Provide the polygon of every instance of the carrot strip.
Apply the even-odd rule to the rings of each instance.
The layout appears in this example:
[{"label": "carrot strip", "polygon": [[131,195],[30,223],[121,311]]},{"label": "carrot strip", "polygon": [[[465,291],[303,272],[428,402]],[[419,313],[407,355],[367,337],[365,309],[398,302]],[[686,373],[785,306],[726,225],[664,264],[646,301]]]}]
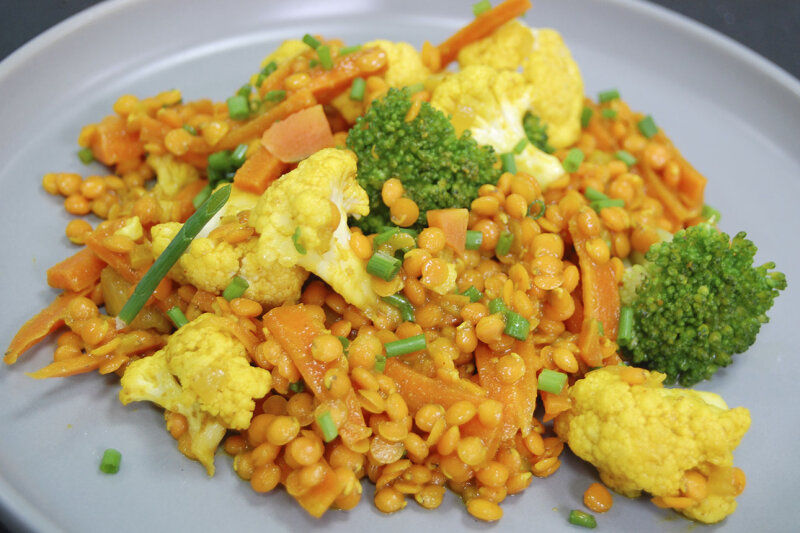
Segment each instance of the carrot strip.
[{"label": "carrot strip", "polygon": [[605,335],[608,339],[616,339],[620,308],[618,286],[614,267],[610,261],[600,264],[593,259],[587,251],[586,246],[589,239],[581,232],[578,223],[578,217],[572,217],[569,222],[569,229],[579,260],[580,276],[582,284],[583,308],[584,319],[595,319],[601,321]]},{"label": "carrot strip", "polygon": [[105,118],[97,125],[96,133],[92,139],[91,147],[94,157],[99,161],[109,166],[126,161],[139,159],[144,153],[144,149],[137,135],[128,131],[125,126],[125,120],[117,116],[112,115]]},{"label": "carrot strip", "polygon": [[531,6],[530,0],[506,0],[478,16],[438,46],[441,58],[441,68],[445,67],[456,58],[460,50],[466,46],[487,36],[511,20],[524,14]]},{"label": "carrot strip", "polygon": [[91,249],[83,248],[75,254],[51,267],[47,271],[47,282],[51,287],[74,292],[78,292],[96,284],[106,263],[95,255]]},{"label": "carrot strip", "polygon": [[571,401],[567,393],[555,394],[544,391],[542,391],[542,402],[544,406],[545,413],[543,417],[543,422],[547,422],[555,418],[559,414],[570,409],[571,407]]},{"label": "carrot strip", "polygon": [[294,496],[297,501],[308,513],[316,518],[320,518],[331,506],[344,488],[344,480],[338,476],[325,459],[321,459],[319,463],[323,465],[324,471],[324,476],[322,481],[305,493]]},{"label": "carrot strip", "polygon": [[321,403],[332,405],[345,405],[346,417],[337,430],[344,443],[351,447],[371,434],[371,430],[366,426],[360,404],[352,387],[343,400],[334,398],[324,383],[324,375],[330,369],[336,367],[338,363],[334,361],[327,363],[315,360],[311,355],[311,346],[314,338],[326,332],[323,323],[317,320],[307,311],[303,304],[274,308],[265,315],[264,323],[270,332],[288,354],[300,372],[306,385]]},{"label": "carrot strip", "polygon": [[641,160],[640,165],[643,171],[642,176],[648,195],[658,199],[671,214],[680,222],[685,221],[700,213],[702,205],[688,207],[683,204],[676,194],[666,186],[654,170],[647,164],[646,160]]},{"label": "carrot strip", "polygon": [[678,190],[681,195],[681,199],[687,202],[690,206],[702,208],[704,201],[704,190],[708,180],[701,174],[687,161],[680,155],[677,160],[681,173],[681,177],[678,186]]},{"label": "carrot strip", "polygon": [[4,362],[10,365],[15,363],[20,355],[41,341],[48,335],[63,326],[65,322],[67,307],[72,300],[88,293],[89,289],[79,292],[65,292],[56,297],[49,305],[25,323],[15,335],[5,353]]},{"label": "carrot strip", "polygon": [[249,158],[245,162],[237,171],[234,177],[234,185],[243,190],[257,194],[261,194],[278,178],[287,170],[288,164],[282,162],[262,146],[259,146],[256,152]]},{"label": "carrot strip", "polygon": [[238,128],[232,130],[224,136],[214,148],[218,150],[232,149],[241,144],[259,137],[273,124],[300,110],[315,106],[317,102],[313,94],[307,88],[290,94],[285,100],[265,113],[247,122]]},{"label": "carrot strip", "polygon": [[466,237],[469,219],[469,211],[464,208],[452,208],[448,209],[431,210],[427,211],[427,221],[429,227],[438,227],[444,232],[447,246],[449,246],[460,255],[463,255],[465,251]]},{"label": "carrot strip", "polygon": [[54,362],[32,373],[28,373],[28,376],[37,379],[43,379],[57,377],[67,377],[89,372],[98,369],[108,358],[104,356],[102,357],[89,354],[84,354],[59,361]]},{"label": "carrot strip", "polygon": [[103,240],[107,237],[113,235],[116,230],[120,228],[127,222],[124,218],[113,222],[101,224],[98,228],[87,236],[85,240],[86,246],[90,249],[102,260],[111,267],[127,281],[131,283],[137,283],[147,269],[140,271],[133,268],[130,263],[129,257],[127,254],[112,252],[103,245]]}]

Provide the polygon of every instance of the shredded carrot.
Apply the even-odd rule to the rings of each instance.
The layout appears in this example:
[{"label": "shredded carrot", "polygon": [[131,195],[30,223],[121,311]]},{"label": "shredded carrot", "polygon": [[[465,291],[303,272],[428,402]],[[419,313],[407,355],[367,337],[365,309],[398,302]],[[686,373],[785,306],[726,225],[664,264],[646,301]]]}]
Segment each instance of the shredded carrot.
[{"label": "shredded carrot", "polygon": [[327,461],[323,458],[319,462],[323,469],[323,477],[321,482],[315,485],[308,491],[294,496],[300,505],[312,516],[319,518],[333,505],[334,501],[341,493],[344,487],[344,482],[331,467]]},{"label": "shredded carrot", "polygon": [[278,178],[286,171],[288,165],[282,162],[262,146],[259,146],[253,155],[247,159],[243,165],[239,168],[234,177],[234,184],[241,189],[256,194],[261,194]]},{"label": "shredded carrot", "polygon": [[145,151],[137,135],[127,130],[124,120],[117,116],[107,116],[97,126],[96,133],[92,139],[91,148],[95,158],[99,161],[109,166],[133,160],[138,161]]},{"label": "shredded carrot", "polygon": [[28,375],[33,378],[38,379],[42,379],[58,377],[67,377],[89,372],[98,369],[108,358],[104,356],[96,356],[89,354],[83,354],[60,361],[56,361]]},{"label": "shredded carrot", "polygon": [[542,401],[545,411],[543,418],[543,422],[546,422],[555,418],[559,414],[570,409],[571,403],[568,393],[556,394],[550,393],[545,391],[541,391]]},{"label": "shredded carrot", "polygon": [[51,267],[47,272],[47,281],[51,287],[68,291],[78,292],[93,286],[98,282],[102,270],[106,267],[106,263],[95,254],[91,249],[83,248],[75,254]]}]

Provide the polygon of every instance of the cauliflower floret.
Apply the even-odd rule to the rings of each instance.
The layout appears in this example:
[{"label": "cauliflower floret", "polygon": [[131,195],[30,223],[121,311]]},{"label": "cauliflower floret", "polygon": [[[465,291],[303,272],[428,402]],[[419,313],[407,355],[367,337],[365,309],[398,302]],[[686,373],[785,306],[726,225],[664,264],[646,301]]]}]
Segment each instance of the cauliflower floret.
[{"label": "cauliflower floret", "polygon": [[[448,77],[433,90],[431,105],[450,115],[457,132],[468,129],[478,143],[492,146],[500,153],[512,153],[517,144],[526,137],[522,124],[524,116],[534,100],[535,88],[527,83],[521,74],[507,70],[499,71],[490,66],[474,65]],[[557,157],[544,153],[529,142],[522,153],[515,157],[517,169],[535,177],[543,189],[565,174],[563,167]]]},{"label": "cauliflower floret", "polygon": [[170,411],[180,413],[187,418],[192,453],[206,468],[210,476],[214,473],[213,455],[218,445],[224,436],[226,429],[245,429],[249,426],[255,405],[254,398],[264,397],[271,388],[271,374],[263,369],[251,366],[244,345],[231,334],[225,324],[226,319],[212,314],[204,314],[176,331],[169,339],[166,346],[151,356],[135,361],[128,366],[121,380],[122,389],[118,395],[123,405],[135,401],[151,401]]},{"label": "cauliflower floret", "polygon": [[590,372],[570,388],[571,408],[555,420],[555,431],[570,447],[575,454],[597,467],[602,481],[611,488],[629,497],[636,497],[644,490],[669,505],[670,498],[686,496],[688,475],[702,474],[707,480],[708,495],[693,500],[680,499],[679,511],[690,518],[707,523],[718,522],[736,509],[735,497],[741,490],[733,464],[733,452],[751,424],[748,410],[741,407],[730,409],[718,395],[682,389],[666,389],[662,387],[663,373],[642,371],[646,377],[642,384],[630,385],[622,376],[622,372],[632,372],[629,366],[612,366]]},{"label": "cauliflower floret", "polygon": [[171,154],[149,155],[146,162],[156,172],[156,183],[150,192],[158,203],[161,221],[182,220],[187,216],[182,210],[181,204],[175,201],[176,194],[185,187],[200,179],[199,171],[193,166],[185,162],[176,159]]},{"label": "cauliflower floret", "polygon": [[[180,283],[189,283],[207,292],[221,293],[236,275],[245,279],[249,285],[243,296],[257,301],[267,307],[297,302],[303,285],[309,275],[305,270],[296,266],[280,266],[275,263],[267,264],[256,256],[256,238],[233,245],[224,240],[219,241],[207,237],[211,230],[229,218],[235,218],[240,211],[253,209],[259,196],[233,187],[228,201],[223,209],[210,220],[170,271],[169,276]],[[156,257],[160,255],[181,228],[181,223],[169,222],[152,227],[151,231],[153,252]]]},{"label": "cauliflower floret", "polygon": [[281,177],[266,190],[251,213],[250,222],[260,235],[257,248],[258,258],[263,264],[276,264],[288,268],[298,265],[316,274],[326,282],[349,303],[363,310],[373,320],[381,318],[396,319],[396,310],[381,301],[371,286],[371,277],[366,271],[365,264],[350,248],[350,231],[347,225],[347,216],[363,216],[369,213],[369,201],[366,193],[356,182],[356,156],[351,151],[330,148],[321,150],[300,163],[296,169]]},{"label": "cauliflower floret", "polygon": [[580,134],[580,116],[583,106],[583,83],[579,69],[559,33],[551,29],[532,29],[518,19],[506,24],[489,36],[465,47],[460,52],[458,58],[461,68],[473,65],[490,65],[497,69],[517,71],[521,67],[523,77],[535,90],[529,109],[546,124],[549,144],[557,148],[565,147],[575,142]]}]

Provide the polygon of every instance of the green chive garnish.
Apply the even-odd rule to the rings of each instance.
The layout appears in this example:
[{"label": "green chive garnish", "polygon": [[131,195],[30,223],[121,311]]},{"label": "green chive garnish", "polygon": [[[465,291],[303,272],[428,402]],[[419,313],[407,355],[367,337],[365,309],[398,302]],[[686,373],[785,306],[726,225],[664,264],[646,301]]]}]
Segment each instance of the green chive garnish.
[{"label": "green chive garnish", "polygon": [[121,453],[114,449],[110,448],[105,450],[100,465],[100,470],[105,473],[110,474],[115,474],[119,471],[121,460]]},{"label": "green chive garnish", "polygon": [[353,80],[349,96],[351,100],[356,101],[363,101],[365,94],[366,87],[366,83],[364,79],[359,77]]},{"label": "green chive garnish", "polygon": [[298,226],[292,236],[292,240],[295,248],[298,253],[302,255],[306,255],[307,251],[305,247],[299,242],[301,235],[301,228]]},{"label": "green chive garnish", "polygon": [[718,210],[707,204],[704,204],[702,208],[701,215],[707,222],[711,224],[715,224],[719,222],[721,218],[721,212]]},{"label": "green chive garnish", "polygon": [[625,306],[620,309],[620,316],[618,329],[617,342],[619,344],[627,344],[627,342],[631,340],[633,331],[633,325],[634,311],[632,307]]},{"label": "green chive garnish", "polygon": [[472,7],[473,12],[476,17],[482,14],[491,9],[491,2],[488,0],[482,0],[479,2],[475,3]]},{"label": "green chive garnish", "polygon": [[191,242],[207,223],[225,204],[230,196],[231,186],[227,185],[217,190],[187,220],[163,252],[154,262],[136,286],[132,295],[127,301],[118,315],[118,319],[128,324],[135,318],[159,283],[188,247]]},{"label": "green chive garnish", "polygon": [[584,152],[579,148],[573,148],[569,150],[563,162],[563,167],[566,171],[571,173],[577,171],[584,158]]},{"label": "green chive garnish", "polygon": [[624,162],[628,167],[632,167],[637,161],[635,157],[629,152],[625,150],[617,150],[614,155],[618,159]]},{"label": "green chive garnish", "polygon": [[586,187],[584,195],[588,200],[592,201],[596,201],[609,199],[609,197],[602,192],[592,187]]},{"label": "green chive garnish", "polygon": [[528,320],[518,313],[509,310],[505,312],[506,323],[504,333],[518,340],[524,340],[527,338],[530,328],[530,324]]},{"label": "green chive garnish", "polygon": [[591,118],[593,114],[593,109],[588,107],[584,107],[581,113],[581,117],[580,119],[582,128],[585,129],[587,128],[590,122]]},{"label": "green chive garnish", "polygon": [[532,217],[535,220],[537,220],[543,216],[546,212],[546,206],[543,199],[537,199],[528,206],[528,216]]},{"label": "green chive garnish", "polygon": [[614,199],[608,198],[606,199],[594,201],[590,203],[590,207],[597,212],[599,212],[603,209],[614,207],[624,207],[625,203],[623,199]]},{"label": "green chive garnish", "polygon": [[330,47],[327,45],[323,45],[316,48],[320,63],[325,70],[329,70],[333,68],[334,64],[331,56]]},{"label": "green chive garnish", "polygon": [[335,439],[338,435],[338,430],[335,423],[332,418],[330,411],[326,411],[317,416],[316,420],[322,432],[324,441],[327,443]]},{"label": "green chive garnish", "polygon": [[616,89],[610,89],[608,90],[602,91],[598,93],[598,100],[601,104],[607,102],[620,98],[620,92]]},{"label": "green chive garnish", "polygon": [[189,323],[185,315],[179,307],[175,306],[168,310],[166,314],[172,321],[177,328],[180,328]]},{"label": "green chive garnish", "polygon": [[223,172],[229,171],[232,167],[231,157],[231,152],[227,150],[224,150],[215,152],[209,155],[207,159],[208,165],[209,168]]},{"label": "green chive garnish", "polygon": [[405,296],[403,296],[399,294],[390,295],[382,298],[383,301],[397,308],[401,313],[403,321],[408,322],[414,322],[415,319],[414,308]]},{"label": "green chive garnish", "polygon": [[555,394],[559,394],[562,390],[567,381],[567,375],[563,373],[548,369],[542,369],[538,377],[538,389]]},{"label": "green chive garnish", "polygon": [[194,136],[198,135],[197,129],[188,124],[183,124],[182,128],[189,133]]},{"label": "green chive garnish", "polygon": [[425,88],[424,84],[420,82],[406,87],[407,90],[409,94],[414,94],[424,90]]},{"label": "green chive garnish", "polygon": [[309,34],[305,34],[302,39],[303,42],[311,47],[311,48],[316,49],[321,45],[320,41],[316,39],[316,38]]},{"label": "green chive garnish", "polygon": [[77,154],[80,161],[85,164],[88,164],[94,161],[94,156],[91,148],[86,147],[78,151]]},{"label": "green chive garnish", "polygon": [[379,246],[389,241],[391,237],[399,233],[399,227],[390,227],[375,235],[373,242],[373,246],[376,250],[378,246]]},{"label": "green chive garnish", "polygon": [[395,341],[389,342],[384,345],[386,357],[394,357],[404,355],[425,349],[426,347],[426,339],[424,334],[420,334],[418,335]]},{"label": "green chive garnish", "polygon": [[297,381],[290,383],[288,387],[290,391],[297,393],[304,392],[305,390],[305,386],[304,381],[301,379]]},{"label": "green chive garnish", "polygon": [[250,114],[250,109],[248,99],[245,97],[238,94],[227,99],[229,117],[234,120],[243,120],[248,118]]},{"label": "green chive garnish", "polygon": [[264,66],[260,72],[260,74],[262,74],[266,77],[267,77],[277,70],[277,64],[275,61],[271,61],[266,65]]},{"label": "green chive garnish", "polygon": [[512,150],[514,154],[518,155],[522,153],[529,142],[527,138],[523,138],[518,142]]},{"label": "green chive garnish", "polygon": [[501,162],[503,172],[508,172],[514,174],[516,173],[516,166],[513,152],[508,153],[504,153],[500,155]]},{"label": "green chive garnish", "polygon": [[243,277],[235,276],[224,290],[223,292],[223,296],[226,300],[230,301],[234,299],[242,296],[249,286],[249,283]]},{"label": "green chive garnish", "polygon": [[470,300],[470,302],[474,303],[480,301],[483,297],[482,293],[475,288],[477,287],[471,286],[461,294],[467,296]]},{"label": "green chive garnish", "polygon": [[340,56],[344,56],[361,50],[362,49],[362,45],[352,45],[350,46],[344,47],[339,50],[338,55]]},{"label": "green chive garnish", "polygon": [[468,230],[466,233],[466,239],[465,248],[469,250],[475,250],[479,249],[482,243],[482,232],[475,230]]},{"label": "green chive garnish", "polygon": [[272,102],[278,102],[283,101],[286,97],[286,90],[270,90],[264,95],[264,100]]},{"label": "green chive garnish", "polygon": [[658,128],[653,119],[652,116],[648,115],[637,123],[637,126],[640,132],[648,139],[652,137],[658,133]]},{"label": "green chive garnish", "polygon": [[596,528],[597,525],[595,517],[592,515],[579,510],[571,510],[570,512],[568,521],[572,524],[587,528]]},{"label": "green chive garnish", "polygon": [[374,370],[377,372],[384,372],[386,364],[386,357],[382,355],[378,355],[375,359]]},{"label": "green chive garnish", "polygon": [[246,84],[239,88],[237,92],[238,95],[242,96],[247,97],[251,94],[252,90],[252,87],[248,84]]},{"label": "green chive garnish", "polygon": [[341,336],[337,336],[338,339],[343,347],[344,353],[347,357],[348,353],[347,352],[348,350],[350,345],[350,341],[347,337]]},{"label": "green chive garnish", "polygon": [[320,63],[318,59],[311,59],[309,62],[309,68],[313,68],[317,66]]},{"label": "green chive garnish", "polygon": [[501,298],[495,298],[489,301],[488,308],[490,313],[493,314],[500,313],[504,313],[508,310],[505,304]]},{"label": "green chive garnish", "polygon": [[603,118],[610,119],[616,119],[618,114],[616,110],[607,108],[606,109],[602,109],[601,114]]},{"label": "green chive garnish", "polygon": [[505,230],[499,237],[495,250],[495,255],[498,257],[506,255],[510,252],[511,248],[514,238],[513,234]]},{"label": "green chive garnish", "polygon": [[204,187],[193,199],[193,204],[196,210],[209,198],[212,192],[212,186],[209,184]]},{"label": "green chive garnish", "polygon": [[367,263],[366,268],[367,272],[387,281],[391,281],[398,273],[402,266],[402,262],[401,260],[383,252],[378,251],[374,253]]}]

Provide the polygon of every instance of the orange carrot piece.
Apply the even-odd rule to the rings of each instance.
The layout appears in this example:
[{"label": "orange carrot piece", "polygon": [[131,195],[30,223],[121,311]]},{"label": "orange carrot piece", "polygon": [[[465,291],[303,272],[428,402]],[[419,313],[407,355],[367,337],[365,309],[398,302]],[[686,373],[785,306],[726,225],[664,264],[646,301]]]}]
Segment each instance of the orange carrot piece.
[{"label": "orange carrot piece", "polygon": [[571,402],[567,393],[555,394],[544,391],[542,391],[541,394],[545,412],[543,419],[545,423],[555,418],[559,414],[570,409],[571,407]]},{"label": "orange carrot piece", "polygon": [[669,212],[681,223],[692,218],[692,217],[700,214],[702,208],[702,204],[691,206],[684,205],[678,195],[665,184],[653,169],[649,167],[645,160],[641,160],[640,165],[643,171],[641,175],[646,188],[647,194],[659,200]]},{"label": "orange carrot piece", "polygon": [[109,166],[122,162],[140,158],[144,153],[144,148],[137,135],[127,130],[125,120],[117,116],[107,116],[97,126],[96,134],[93,136],[91,146],[95,159]]},{"label": "orange carrot piece", "polygon": [[261,136],[272,124],[287,117],[296,112],[316,105],[317,101],[312,93],[307,88],[290,94],[285,100],[265,113],[245,123],[241,126],[227,133],[213,149],[217,150],[232,149],[239,145]]},{"label": "orange carrot piece", "polygon": [[83,248],[75,254],[51,267],[47,271],[47,283],[54,288],[75,292],[81,291],[96,284],[99,280],[101,271],[105,268],[106,263],[95,255],[91,249]]},{"label": "orange carrot piece", "polygon": [[344,480],[338,476],[324,458],[319,461],[323,465],[324,471],[324,476],[321,482],[308,491],[294,497],[298,502],[308,513],[316,518],[320,518],[331,506],[336,498],[341,494],[344,487]]},{"label": "orange carrot piece", "polygon": [[234,185],[243,190],[260,195],[277,179],[285,172],[288,166],[270,153],[265,147],[259,146],[255,153],[249,158],[245,162],[237,171],[234,177]]},{"label": "orange carrot piece", "polygon": [[263,133],[261,143],[271,154],[284,163],[298,162],[322,149],[334,146],[333,136],[329,122],[321,104],[299,111],[290,115],[283,120],[275,123]]},{"label": "orange carrot piece", "polygon": [[300,372],[306,385],[314,394],[320,403],[333,404],[343,401],[347,412],[346,418],[338,429],[339,435],[344,443],[351,447],[371,434],[371,430],[366,426],[360,404],[352,387],[343,400],[334,398],[324,383],[324,374],[339,364],[335,361],[327,363],[315,360],[311,355],[311,346],[314,338],[326,332],[324,324],[313,317],[301,303],[297,305],[277,307],[268,312],[264,317],[264,323],[270,332],[279,342]]},{"label": "orange carrot piece", "polygon": [[80,292],[65,292],[56,297],[49,305],[25,323],[15,335],[4,355],[4,362],[10,365],[15,363],[20,355],[43,340],[46,336],[64,326],[68,304],[73,300],[88,293],[89,289]]},{"label": "orange carrot piece", "polygon": [[704,190],[708,180],[701,174],[687,161],[680,155],[677,160],[681,173],[681,177],[678,186],[678,190],[682,199],[688,203],[688,205],[702,208],[704,201]]},{"label": "orange carrot piece", "polygon": [[89,372],[98,369],[107,359],[106,357],[94,356],[90,354],[84,354],[59,361],[54,362],[32,373],[27,376],[37,379],[43,379],[57,377],[67,377]]},{"label": "orange carrot piece", "polygon": [[113,222],[103,223],[94,231],[87,236],[85,240],[86,246],[90,249],[102,260],[111,267],[127,281],[131,283],[137,283],[146,271],[146,269],[136,270],[131,266],[128,254],[112,252],[103,245],[103,240],[112,235],[125,224],[126,219],[120,219]]},{"label": "orange carrot piece", "polygon": [[466,235],[469,219],[469,211],[465,208],[452,208],[448,209],[431,210],[427,211],[427,222],[429,227],[438,227],[444,232],[446,240],[446,244],[456,251],[459,255],[463,255],[465,251]]},{"label": "orange carrot piece", "polygon": [[594,318],[584,318],[577,343],[580,351],[580,356],[584,363],[591,368],[602,366],[603,362],[602,350],[600,343],[600,324],[598,320]]},{"label": "orange carrot piece", "polygon": [[578,218],[573,216],[569,223],[569,229],[579,260],[580,277],[582,285],[583,307],[584,320],[589,319],[599,320],[602,324],[605,336],[610,339],[615,340],[617,331],[620,308],[618,286],[614,267],[610,261],[600,264],[593,259],[586,250],[586,245],[589,239],[582,233],[578,225]]},{"label": "orange carrot piece", "polygon": [[384,373],[393,379],[397,383],[398,391],[405,400],[410,412],[414,413],[425,404],[433,403],[440,404],[446,409],[458,401],[469,401],[477,407],[487,397],[478,395],[473,392],[461,387],[454,383],[447,383],[427,376],[414,370],[409,366],[395,358],[387,358]]},{"label": "orange carrot piece", "polygon": [[506,0],[478,16],[438,46],[441,58],[441,68],[445,67],[456,58],[462,48],[491,34],[500,27],[513,19],[522,15],[532,6],[530,0]]},{"label": "orange carrot piece", "polygon": [[139,136],[140,141],[144,144],[152,143],[163,145],[163,142],[166,135],[172,128],[168,125],[154,118],[147,115],[142,115],[138,120],[140,121]]}]

